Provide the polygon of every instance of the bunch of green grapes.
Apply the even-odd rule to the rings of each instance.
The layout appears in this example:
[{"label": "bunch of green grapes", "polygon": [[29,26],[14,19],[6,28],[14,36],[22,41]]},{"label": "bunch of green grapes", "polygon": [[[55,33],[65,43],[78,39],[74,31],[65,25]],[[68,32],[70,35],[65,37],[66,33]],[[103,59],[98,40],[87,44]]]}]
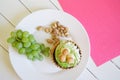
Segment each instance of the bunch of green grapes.
[{"label": "bunch of green grapes", "polygon": [[11,35],[7,40],[8,43],[11,43],[12,47],[16,48],[19,54],[25,54],[26,55],[28,59],[32,60],[36,60],[36,59],[41,61],[42,59],[43,61],[43,55],[48,57],[50,52],[50,48],[49,47],[45,47],[45,45],[41,43],[42,44],[37,43],[33,35],[31,33],[30,35],[28,31],[16,30],[17,31],[12,31],[10,35]]}]

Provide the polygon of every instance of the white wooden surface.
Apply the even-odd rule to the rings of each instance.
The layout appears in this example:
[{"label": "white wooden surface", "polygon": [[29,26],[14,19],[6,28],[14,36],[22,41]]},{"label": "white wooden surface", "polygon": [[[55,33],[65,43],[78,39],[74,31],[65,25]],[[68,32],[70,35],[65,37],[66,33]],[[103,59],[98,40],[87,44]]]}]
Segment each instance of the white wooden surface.
[{"label": "white wooden surface", "polygon": [[[0,80],[21,80],[20,78],[15,72],[10,63],[8,53],[8,45],[6,41],[6,40],[9,35],[9,34],[15,27],[22,18],[31,13],[34,11],[42,9],[53,9],[62,10],[62,9],[59,4],[57,0],[0,0]],[[77,80],[120,80],[120,55],[112,60],[98,67],[95,64],[90,57],[86,68],[83,72],[79,77]]]}]

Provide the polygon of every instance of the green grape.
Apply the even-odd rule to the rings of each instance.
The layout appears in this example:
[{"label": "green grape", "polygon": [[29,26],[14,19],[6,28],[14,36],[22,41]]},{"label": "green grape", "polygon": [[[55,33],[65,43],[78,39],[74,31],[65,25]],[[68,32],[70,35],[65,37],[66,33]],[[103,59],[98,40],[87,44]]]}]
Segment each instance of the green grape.
[{"label": "green grape", "polygon": [[13,43],[15,40],[15,38],[11,37],[10,36],[7,40],[8,43]]},{"label": "green grape", "polygon": [[36,50],[40,47],[38,43],[34,43],[36,44],[33,44],[29,47],[33,50]]},{"label": "green grape", "polygon": [[44,51],[46,52],[42,53],[45,55],[43,56],[49,57],[49,52]]},{"label": "green grape", "polygon": [[44,59],[42,55],[40,53],[36,58],[41,61]]},{"label": "green grape", "polygon": [[30,53],[34,56],[38,56],[38,52],[34,50]]},{"label": "green grape", "polygon": [[20,29],[18,29],[17,32],[22,32],[20,33],[24,32]]},{"label": "green grape", "polygon": [[16,41],[21,42],[21,39],[17,37],[16,36]]},{"label": "green grape", "polygon": [[31,53],[32,51],[32,50],[29,46],[28,48],[24,48],[26,49],[26,53]]},{"label": "green grape", "polygon": [[25,52],[25,48],[21,48],[17,51],[21,54],[24,54]]},{"label": "green grape", "polygon": [[29,37],[28,37],[30,42],[34,42],[35,40],[33,35],[31,34],[30,33]]},{"label": "green grape", "polygon": [[27,52],[26,54],[27,58],[33,61],[37,58],[32,54],[33,51],[30,52]]},{"label": "green grape", "polygon": [[22,48],[23,46],[21,42],[17,42],[15,47],[18,49]]},{"label": "green grape", "polygon": [[29,42],[25,42],[23,44],[25,48],[26,46],[26,48],[30,47],[31,43]]},{"label": "green grape", "polygon": [[35,51],[38,51],[39,54],[41,51],[40,47]]},{"label": "green grape", "polygon": [[45,46],[46,45],[37,43],[33,35],[31,33],[30,35],[28,31],[23,31],[19,29],[20,30],[12,31],[11,34],[11,38],[10,36],[7,40],[7,42],[12,44],[12,46],[16,48],[18,50],[19,54],[24,54],[28,57],[27,58],[33,61],[37,59],[41,61],[42,61],[44,57],[42,57],[44,56],[39,53],[43,52],[41,53],[45,54],[43,55],[47,57],[48,57],[50,53],[50,48],[49,47],[45,47]]},{"label": "green grape", "polygon": [[16,37],[16,33],[17,32],[13,31],[10,33],[12,38],[13,36],[15,38]]},{"label": "green grape", "polygon": [[48,48],[47,46],[45,49],[46,52],[49,52],[50,50],[49,46]]},{"label": "green grape", "polygon": [[29,41],[28,38],[24,37],[22,38],[22,42],[28,42]]},{"label": "green grape", "polygon": [[29,32],[28,31],[24,31],[22,36],[24,37],[28,37],[29,36]]},{"label": "green grape", "polygon": [[30,43],[35,44],[37,43],[36,40]]},{"label": "green grape", "polygon": [[49,57],[50,52],[50,48],[48,47],[47,46],[44,50],[43,54],[47,57]]},{"label": "green grape", "polygon": [[17,30],[16,34],[17,36],[17,38],[21,39],[22,37],[22,30]]},{"label": "green grape", "polygon": [[32,54],[28,53],[26,55],[28,59],[32,60],[34,56]]},{"label": "green grape", "polygon": [[15,47],[17,43],[17,41],[14,41],[12,44],[13,47]]},{"label": "green grape", "polygon": [[45,47],[45,45],[44,44],[40,44],[40,48],[42,52],[44,51]]},{"label": "green grape", "polygon": [[35,61],[36,59],[37,58],[33,56],[32,61]]}]

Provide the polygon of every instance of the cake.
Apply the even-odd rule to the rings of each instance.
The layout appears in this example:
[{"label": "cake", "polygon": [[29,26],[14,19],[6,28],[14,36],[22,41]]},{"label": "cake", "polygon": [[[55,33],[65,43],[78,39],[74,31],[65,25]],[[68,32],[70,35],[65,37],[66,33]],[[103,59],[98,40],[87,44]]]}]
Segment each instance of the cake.
[{"label": "cake", "polygon": [[73,68],[79,64],[80,62],[81,56],[81,52],[79,47],[75,42],[68,40],[61,40],[60,42],[56,43],[56,44],[53,50],[53,59],[57,66],[58,66],[63,69],[68,69]]}]

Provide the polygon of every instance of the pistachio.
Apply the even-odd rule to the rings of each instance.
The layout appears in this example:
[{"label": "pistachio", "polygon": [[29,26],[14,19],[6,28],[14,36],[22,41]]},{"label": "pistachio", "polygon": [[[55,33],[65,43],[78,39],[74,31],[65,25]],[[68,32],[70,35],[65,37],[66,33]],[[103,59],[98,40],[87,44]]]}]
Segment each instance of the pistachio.
[{"label": "pistachio", "polygon": [[66,56],[62,55],[60,55],[59,58],[61,62],[65,62],[66,60]]},{"label": "pistachio", "polygon": [[36,29],[39,31],[43,29],[43,27],[42,26],[38,26]]},{"label": "pistachio", "polygon": [[53,36],[52,35],[52,40],[56,40],[57,36],[57,35]]},{"label": "pistachio", "polygon": [[61,36],[64,37],[64,34],[62,32]]},{"label": "pistachio", "polygon": [[71,57],[69,58],[67,58],[67,63],[71,64],[74,63],[74,59]]},{"label": "pistachio", "polygon": [[65,32],[68,32],[68,28],[66,26],[64,29]]},{"label": "pistachio", "polygon": [[56,34],[57,36],[58,32],[57,29],[53,29],[52,32],[52,34]]},{"label": "pistachio", "polygon": [[49,33],[49,28],[45,28],[44,31],[47,33]]},{"label": "pistachio", "polygon": [[58,21],[54,22],[51,24],[52,29],[53,28],[57,28],[58,26]]},{"label": "pistachio", "polygon": [[59,43],[59,42],[60,41],[56,42],[53,46],[50,51],[51,53],[51,55],[54,51],[54,50]]},{"label": "pistachio", "polygon": [[47,39],[47,42],[50,44],[54,43],[53,42],[53,40],[51,39]]},{"label": "pistachio", "polygon": [[73,58],[74,60],[74,55],[73,54],[69,54],[65,57],[69,58]]},{"label": "pistachio", "polygon": [[62,54],[66,56],[66,55],[70,54],[69,53],[68,49],[63,49]]},{"label": "pistachio", "polygon": [[49,33],[51,33],[53,29],[51,27],[49,28],[48,29]]},{"label": "pistachio", "polygon": [[65,37],[68,37],[69,35],[69,33],[65,33]]}]

